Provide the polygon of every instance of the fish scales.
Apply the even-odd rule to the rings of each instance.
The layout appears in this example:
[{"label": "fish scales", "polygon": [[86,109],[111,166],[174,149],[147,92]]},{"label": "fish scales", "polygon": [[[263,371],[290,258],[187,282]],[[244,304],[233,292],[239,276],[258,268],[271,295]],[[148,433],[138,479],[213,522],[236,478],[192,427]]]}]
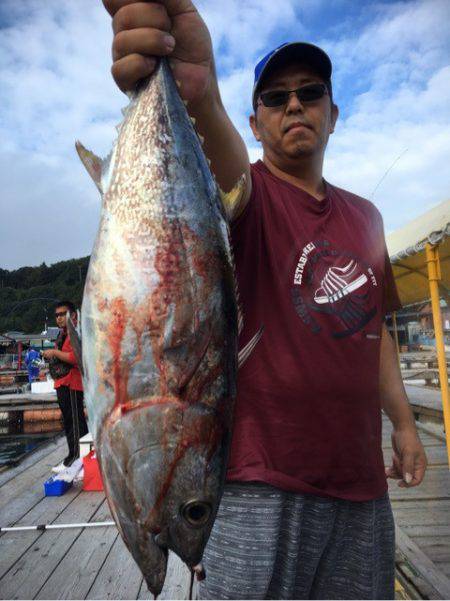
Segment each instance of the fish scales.
[{"label": "fish scales", "polygon": [[164,582],[168,548],[175,552],[191,567],[200,561],[220,500],[228,455],[233,404],[236,388],[238,321],[233,270],[227,226],[216,185],[169,68],[163,59],[157,72],[133,95],[110,158],[90,168],[103,194],[100,225],[88,271],[82,307],[83,357],[85,399],[109,505],[122,535],[154,594],[159,594]]}]

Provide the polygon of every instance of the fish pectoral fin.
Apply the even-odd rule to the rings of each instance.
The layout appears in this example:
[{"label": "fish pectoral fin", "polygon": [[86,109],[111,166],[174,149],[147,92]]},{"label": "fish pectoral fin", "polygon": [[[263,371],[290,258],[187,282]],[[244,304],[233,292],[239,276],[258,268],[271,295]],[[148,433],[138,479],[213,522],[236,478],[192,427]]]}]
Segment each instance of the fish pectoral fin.
[{"label": "fish pectoral fin", "polygon": [[237,217],[242,209],[242,200],[245,194],[247,186],[247,179],[244,173],[239,179],[231,191],[225,192],[219,188],[219,191],[222,203],[226,216],[229,221]]},{"label": "fish pectoral fin", "polygon": [[261,337],[265,326],[261,326],[257,333],[254,336],[238,353],[238,369],[242,367],[242,366],[248,358],[254,349]]},{"label": "fish pectoral fin", "polygon": [[[83,375],[82,354],[81,339],[80,335],[75,326],[70,316],[68,316],[67,323],[67,331],[69,338],[78,366],[82,375]],[[78,313],[78,323],[80,323],[79,311]]]},{"label": "fish pectoral fin", "polygon": [[75,144],[76,149],[81,161],[96,185],[100,192],[103,193],[101,182],[102,175],[103,163],[102,159],[96,155],[91,151],[87,149],[77,140]]}]

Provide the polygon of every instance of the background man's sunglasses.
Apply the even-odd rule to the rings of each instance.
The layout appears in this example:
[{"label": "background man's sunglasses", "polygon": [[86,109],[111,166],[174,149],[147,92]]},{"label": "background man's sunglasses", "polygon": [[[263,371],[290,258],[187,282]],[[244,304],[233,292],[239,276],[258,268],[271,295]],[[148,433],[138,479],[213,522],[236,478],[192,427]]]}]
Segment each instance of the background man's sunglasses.
[{"label": "background man's sunglasses", "polygon": [[55,317],[61,317],[66,316],[66,311],[62,312],[55,312]]},{"label": "background man's sunglasses", "polygon": [[310,102],[318,100],[328,93],[327,86],[322,83],[312,83],[303,86],[295,90],[286,91],[284,90],[277,90],[261,93],[259,97],[262,103],[266,107],[278,107],[287,104],[291,94],[295,93],[300,102]]}]

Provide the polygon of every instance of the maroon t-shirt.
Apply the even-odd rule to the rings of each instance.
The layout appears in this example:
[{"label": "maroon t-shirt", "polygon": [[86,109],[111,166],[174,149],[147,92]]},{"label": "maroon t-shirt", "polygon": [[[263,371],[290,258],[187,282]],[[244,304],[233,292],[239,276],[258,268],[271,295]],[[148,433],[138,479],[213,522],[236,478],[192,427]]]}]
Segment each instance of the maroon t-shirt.
[{"label": "maroon t-shirt", "polygon": [[387,489],[381,446],[381,418],[379,392],[379,365],[381,328],[385,314],[400,307],[385,243],[381,214],[369,201],[328,184],[326,198],[321,201],[273,175],[260,160],[252,166],[252,195],[247,207],[232,227],[232,237],[244,323],[240,344],[244,346],[263,324],[264,333],[255,350],[240,371],[228,480],[264,482],[285,490],[357,500],[368,500],[382,496]]}]

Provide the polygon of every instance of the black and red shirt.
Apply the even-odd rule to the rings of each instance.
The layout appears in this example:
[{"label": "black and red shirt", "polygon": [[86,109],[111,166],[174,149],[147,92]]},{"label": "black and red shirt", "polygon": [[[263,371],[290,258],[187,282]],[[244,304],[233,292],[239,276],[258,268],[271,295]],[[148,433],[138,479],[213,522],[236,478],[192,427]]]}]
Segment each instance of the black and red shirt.
[{"label": "black and red shirt", "polygon": [[381,446],[381,419],[379,389],[380,334],[385,314],[400,307],[385,242],[381,214],[369,201],[328,184],[326,198],[322,201],[273,175],[260,160],[252,166],[252,195],[247,207],[232,227],[232,238],[244,323],[240,346],[244,346],[263,324],[264,333],[253,353],[240,371],[228,481],[262,481],[285,490],[337,497],[356,501],[373,499],[383,495],[387,489]]},{"label": "black and red shirt", "polygon": [[82,377],[71,345],[69,336],[66,335],[62,346],[61,351],[69,355],[67,362],[71,365],[71,369],[67,375],[54,381],[54,388],[56,389],[62,386],[66,386],[73,390],[79,391],[83,391]]}]

